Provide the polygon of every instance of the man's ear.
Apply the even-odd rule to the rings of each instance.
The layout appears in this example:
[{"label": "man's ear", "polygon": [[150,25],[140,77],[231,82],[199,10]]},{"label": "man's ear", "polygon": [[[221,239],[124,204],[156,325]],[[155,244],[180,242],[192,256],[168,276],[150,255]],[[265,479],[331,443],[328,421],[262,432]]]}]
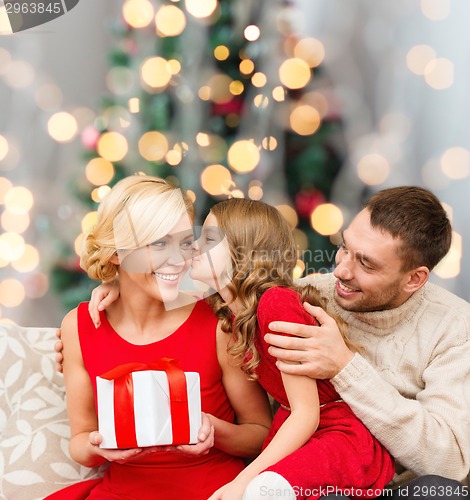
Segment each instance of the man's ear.
[{"label": "man's ear", "polygon": [[412,270],[407,273],[407,280],[404,286],[404,291],[409,293],[413,293],[420,289],[428,280],[430,272],[426,266],[421,266]]}]

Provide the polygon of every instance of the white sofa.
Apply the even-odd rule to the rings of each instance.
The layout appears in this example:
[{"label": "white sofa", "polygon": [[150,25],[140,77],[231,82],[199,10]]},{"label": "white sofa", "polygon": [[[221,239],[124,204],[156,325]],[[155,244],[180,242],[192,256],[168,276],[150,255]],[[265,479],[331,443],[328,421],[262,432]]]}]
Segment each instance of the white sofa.
[{"label": "white sofa", "polygon": [[70,431],[65,406],[63,376],[56,371],[54,346],[56,339],[55,328],[26,328],[8,324],[0,324],[0,499],[15,500],[30,500],[41,499],[53,492],[75,482],[96,477],[101,473],[99,469],[90,469],[77,464],[69,457],[68,446]]}]

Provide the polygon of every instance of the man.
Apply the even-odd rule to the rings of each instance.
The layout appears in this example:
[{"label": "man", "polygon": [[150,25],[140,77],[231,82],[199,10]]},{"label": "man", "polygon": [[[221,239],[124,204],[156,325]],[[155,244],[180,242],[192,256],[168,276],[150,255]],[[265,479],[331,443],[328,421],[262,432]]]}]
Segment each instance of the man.
[{"label": "man", "polygon": [[[275,322],[270,325],[272,331],[296,335],[292,337],[268,334],[265,339],[271,344],[270,353],[278,359],[278,367],[285,373],[307,375],[314,378],[329,378],[343,399],[397,460],[397,473],[394,478],[395,486],[402,485],[393,495],[398,498],[460,498],[468,495],[468,490],[458,482],[464,480],[470,471],[470,304],[428,281],[430,272],[449,250],[452,230],[446,214],[438,199],[429,191],[416,187],[398,187],[381,191],[372,197],[343,234],[343,242],[336,256],[336,268],[333,274],[308,276],[302,280],[319,288],[329,301],[328,311],[341,317],[349,324],[349,337],[361,350],[355,353],[347,348],[332,318],[321,309],[306,305],[306,309],[319,320],[320,327]],[[416,475],[420,477],[409,483]]]}]

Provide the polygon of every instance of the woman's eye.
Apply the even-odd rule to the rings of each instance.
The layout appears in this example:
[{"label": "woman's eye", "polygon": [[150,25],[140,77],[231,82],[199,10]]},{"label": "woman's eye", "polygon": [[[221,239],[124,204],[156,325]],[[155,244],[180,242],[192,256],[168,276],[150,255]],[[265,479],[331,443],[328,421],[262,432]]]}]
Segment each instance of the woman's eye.
[{"label": "woman's eye", "polygon": [[164,241],[158,241],[154,242],[150,245],[152,247],[159,248],[163,248],[168,244]]},{"label": "woman's eye", "polygon": [[193,242],[194,241],[186,241],[188,242],[183,242],[181,245],[182,248],[186,250],[186,249],[188,250],[192,248]]}]

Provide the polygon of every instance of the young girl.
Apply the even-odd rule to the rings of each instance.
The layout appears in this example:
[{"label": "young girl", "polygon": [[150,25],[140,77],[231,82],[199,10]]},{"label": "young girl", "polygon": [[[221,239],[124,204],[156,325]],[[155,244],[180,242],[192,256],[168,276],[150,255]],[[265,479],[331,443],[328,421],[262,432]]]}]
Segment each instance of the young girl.
[{"label": "young girl", "polygon": [[312,324],[316,321],[301,307],[304,300],[317,305],[322,303],[314,289],[296,289],[293,280],[293,270],[297,260],[296,246],[289,226],[278,210],[264,203],[242,199],[231,199],[216,204],[211,210],[205,222],[192,263],[191,277],[202,281],[216,288],[219,283],[227,282],[227,274],[231,279],[229,285],[216,289],[217,293],[208,299],[217,315],[222,321],[224,331],[232,332],[233,338],[229,351],[280,405],[262,453],[232,481],[217,491],[211,498],[224,500],[269,498],[270,491],[275,493],[272,498],[317,498],[332,493],[359,496],[376,497],[393,477],[394,467],[392,458],[342,400],[329,381],[311,379],[304,376],[285,375],[279,371],[264,339],[264,335],[269,332],[268,326],[273,320]]},{"label": "young girl", "polygon": [[[119,273],[120,296],[101,316],[101,326],[95,330],[85,302],[66,315],[62,325],[64,360],[63,365],[71,430],[70,453],[76,461],[88,467],[110,462],[102,481],[81,483],[51,495],[52,499],[141,499],[150,498],[206,500],[216,489],[235,478],[243,468],[242,456],[254,456],[259,452],[271,422],[269,408],[264,392],[231,362],[227,353],[227,336],[218,326],[218,320],[204,301],[168,307],[180,298],[178,286],[191,261],[193,207],[189,200],[175,187],[158,178],[143,176],[132,176],[117,183],[99,206],[97,225],[87,237],[81,261],[82,266],[94,280],[110,280]],[[201,443],[193,446],[140,448],[111,450],[100,448],[101,436],[97,433],[96,390],[96,377],[119,365],[132,362],[149,363],[164,357],[177,359],[183,371],[194,371],[200,373],[202,409],[208,416],[215,431],[200,437]]]},{"label": "young girl", "polygon": [[[278,210],[262,202],[240,199],[230,199],[214,205],[205,221],[201,237],[196,244],[192,262],[191,277],[213,287],[217,293],[208,298],[225,331],[232,332],[229,352],[248,373],[252,374],[280,406],[261,454],[232,481],[217,491],[210,500],[264,499],[299,498],[316,499],[332,493],[371,498],[378,496],[394,475],[393,459],[340,398],[330,382],[302,376],[286,375],[279,371],[264,339],[271,321],[285,321],[315,325],[315,320],[302,308],[303,300],[323,305],[313,287],[298,289],[293,282],[293,270],[297,261],[297,249],[289,226]],[[115,299],[118,290],[105,286],[95,293],[94,303],[103,307]]]}]

